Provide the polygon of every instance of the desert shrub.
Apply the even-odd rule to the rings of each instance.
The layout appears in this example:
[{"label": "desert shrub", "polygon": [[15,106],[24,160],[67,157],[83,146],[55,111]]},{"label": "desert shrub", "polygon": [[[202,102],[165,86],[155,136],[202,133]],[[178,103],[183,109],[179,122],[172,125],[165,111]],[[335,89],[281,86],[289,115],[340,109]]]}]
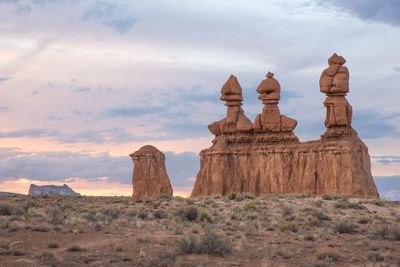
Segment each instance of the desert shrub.
[{"label": "desert shrub", "polygon": [[311,234],[307,234],[305,235],[304,235],[303,239],[306,241],[315,241],[315,237]]},{"label": "desert shrub", "polygon": [[235,200],[236,196],[236,193],[234,192],[232,192],[228,194],[227,197],[228,200]]},{"label": "desert shrub", "polygon": [[199,218],[201,221],[211,223],[212,221],[212,220],[210,216],[207,212],[207,211],[203,209],[201,210],[200,210],[199,214]]},{"label": "desert shrub", "polygon": [[190,254],[199,253],[200,249],[200,244],[199,244],[194,236],[190,236],[190,237],[185,239],[181,239],[177,244],[177,252],[180,254]]},{"label": "desert shrub", "polygon": [[227,240],[223,240],[221,237],[214,233],[206,233],[202,239],[200,244],[201,252],[201,253],[206,254],[216,255],[223,256],[230,253],[232,249],[231,245]]},{"label": "desert shrub", "polygon": [[332,260],[327,261],[329,262],[323,261],[315,261],[307,263],[303,265],[300,266],[304,267],[327,267],[331,266],[331,262],[330,261]]},{"label": "desert shrub", "polygon": [[318,260],[322,260],[326,262],[329,262],[336,261],[340,258],[338,252],[337,254],[336,250],[330,247],[322,247],[318,248],[315,254],[315,255]]},{"label": "desert shrub", "polygon": [[13,215],[20,216],[21,216],[25,214],[25,212],[21,207],[17,206],[16,206],[14,207],[13,208]]},{"label": "desert shrub", "polygon": [[161,210],[157,210],[153,212],[153,214],[154,218],[159,219],[167,218],[167,213],[165,211]]},{"label": "desert shrub", "polygon": [[393,225],[381,225],[371,231],[371,235],[370,233],[371,238],[376,239],[395,240],[400,240],[400,227]]},{"label": "desert shrub", "polygon": [[243,199],[255,199],[255,196],[251,193],[242,193],[241,196]]},{"label": "desert shrub", "polygon": [[31,198],[27,199],[23,205],[23,208],[26,213],[30,208],[35,207],[39,207],[40,205],[40,201],[38,199],[34,198]]},{"label": "desert shrub", "polygon": [[363,209],[364,207],[364,206],[358,203],[352,202],[350,202],[346,199],[342,199],[338,201],[334,204],[335,209],[336,208],[341,209]]},{"label": "desert shrub", "polygon": [[360,224],[367,224],[371,222],[371,221],[372,220],[367,217],[362,217],[360,218],[356,221]]},{"label": "desert shrub", "polygon": [[163,254],[159,256],[157,256],[148,263],[146,263],[145,267],[150,267],[157,266],[162,267],[177,266],[181,266],[176,264],[175,263],[177,255],[174,253],[169,253],[167,254]]},{"label": "desert shrub", "polygon": [[370,252],[367,257],[368,257],[369,260],[375,262],[384,261],[384,257],[377,252]]},{"label": "desert shrub", "polygon": [[335,232],[337,232],[343,234],[351,234],[356,232],[356,225],[353,224],[353,223],[345,221],[340,221],[340,222],[336,224],[334,228]]},{"label": "desert shrub", "polygon": [[379,207],[385,206],[385,202],[379,199],[375,199],[371,200],[368,202],[377,206],[381,206]]},{"label": "desert shrub", "polygon": [[321,208],[324,203],[324,201],[320,200],[316,200],[313,204],[317,207]]},{"label": "desert shrub", "polygon": [[293,211],[290,207],[286,206],[283,206],[282,211],[282,216],[286,217],[292,215]]},{"label": "desert shrub", "polygon": [[256,220],[258,219],[258,217],[256,213],[250,213],[252,214],[248,214],[246,217],[247,220],[253,220],[251,221]]},{"label": "desert shrub", "polygon": [[185,218],[190,221],[195,221],[197,219],[198,215],[198,209],[195,207],[190,207],[185,210]]},{"label": "desert shrub", "polygon": [[307,197],[303,194],[289,194],[288,197],[288,199],[302,199]]},{"label": "desert shrub", "polygon": [[122,211],[120,209],[110,208],[108,209],[102,209],[101,211],[104,216],[111,220],[115,220],[116,219],[121,215]]},{"label": "desert shrub", "polygon": [[38,257],[41,264],[48,266],[58,266],[58,262],[56,258],[52,253],[48,252],[44,252]]},{"label": "desert shrub", "polygon": [[50,228],[46,226],[38,225],[40,226],[35,226],[31,227],[31,231],[42,232],[49,232],[50,230]]},{"label": "desert shrub", "polygon": [[11,250],[9,254],[13,256],[23,256],[27,254],[25,251],[17,250]]},{"label": "desert shrub", "polygon": [[95,215],[96,217],[97,211],[95,210],[90,210],[84,215],[84,219],[86,219],[88,221],[92,222],[96,221]]},{"label": "desert shrub", "polygon": [[135,209],[131,209],[127,211],[126,214],[131,217],[135,217],[137,215],[138,211]]},{"label": "desert shrub", "polygon": [[102,224],[98,223],[96,223],[94,227],[95,231],[99,232],[100,231],[101,231],[103,227]]},{"label": "desert shrub", "polygon": [[257,208],[257,202],[255,201],[251,201],[247,202],[244,206],[244,209],[247,210],[256,210]]},{"label": "desert shrub", "polygon": [[164,201],[168,201],[173,199],[173,197],[169,195],[165,194],[161,194],[159,197],[159,200]]},{"label": "desert shrub", "polygon": [[327,215],[327,214],[322,211],[318,211],[316,210],[312,212],[312,216],[320,220],[323,220],[328,221],[332,219]]},{"label": "desert shrub", "polygon": [[47,247],[51,249],[58,248],[59,248],[59,247],[58,243],[49,243]]},{"label": "desert shrub", "polygon": [[148,218],[148,212],[146,210],[142,210],[138,212],[137,217],[140,219],[144,220]]},{"label": "desert shrub", "polygon": [[338,195],[331,194],[325,194],[327,195],[323,195],[322,198],[322,199],[327,200],[337,200],[342,198],[342,196]]},{"label": "desert shrub", "polygon": [[13,213],[13,206],[10,205],[5,203],[0,203],[0,216],[11,216]]},{"label": "desert shrub", "polygon": [[78,252],[85,251],[85,249],[75,245],[73,246],[71,246],[67,248],[67,251],[72,252]]},{"label": "desert shrub", "polygon": [[284,223],[279,226],[279,227],[282,232],[289,232],[287,231],[295,233],[298,232],[298,226],[294,223]]},{"label": "desert shrub", "polygon": [[198,215],[199,213],[197,208],[193,206],[191,206],[186,208],[182,208],[178,209],[175,213],[175,217],[176,216],[182,219],[182,220],[195,221],[198,217]]},{"label": "desert shrub", "polygon": [[198,243],[196,238],[192,236],[186,239],[180,240],[177,245],[177,252],[180,254],[195,254],[193,253],[202,254],[206,254],[222,256],[229,254],[232,250],[232,245],[228,241],[223,239],[218,235],[214,233],[209,232],[204,235]]},{"label": "desert shrub", "polygon": [[46,212],[46,221],[50,223],[50,224],[57,225],[63,224],[64,220],[66,216],[62,210],[58,207],[52,207],[47,209],[46,208],[45,214]]}]

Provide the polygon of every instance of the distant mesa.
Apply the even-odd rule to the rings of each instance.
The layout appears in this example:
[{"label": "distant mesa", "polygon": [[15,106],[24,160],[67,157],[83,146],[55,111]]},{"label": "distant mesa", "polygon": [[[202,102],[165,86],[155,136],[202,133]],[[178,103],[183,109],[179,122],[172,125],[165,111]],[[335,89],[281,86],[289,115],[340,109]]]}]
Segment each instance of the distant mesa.
[{"label": "distant mesa", "polygon": [[40,186],[33,184],[30,185],[28,196],[80,196],[80,194],[73,191],[68,185],[64,184],[63,186],[49,185]]},{"label": "distant mesa", "polygon": [[146,145],[130,155],[134,163],[133,175],[132,177],[133,191],[132,198],[136,200],[140,200],[160,197],[161,195],[172,196],[173,192],[169,177],[165,167],[165,155],[155,147],[150,145]]}]

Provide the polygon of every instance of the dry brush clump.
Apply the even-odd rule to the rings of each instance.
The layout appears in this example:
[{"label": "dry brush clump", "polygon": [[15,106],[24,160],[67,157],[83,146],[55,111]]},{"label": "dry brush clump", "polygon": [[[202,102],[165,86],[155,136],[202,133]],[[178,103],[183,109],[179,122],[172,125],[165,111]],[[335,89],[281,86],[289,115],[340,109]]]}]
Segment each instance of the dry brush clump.
[{"label": "dry brush clump", "polygon": [[193,235],[188,238],[180,240],[177,244],[177,250],[178,254],[206,254],[223,256],[232,252],[232,246],[229,241],[214,233],[209,232],[202,236],[199,242]]}]

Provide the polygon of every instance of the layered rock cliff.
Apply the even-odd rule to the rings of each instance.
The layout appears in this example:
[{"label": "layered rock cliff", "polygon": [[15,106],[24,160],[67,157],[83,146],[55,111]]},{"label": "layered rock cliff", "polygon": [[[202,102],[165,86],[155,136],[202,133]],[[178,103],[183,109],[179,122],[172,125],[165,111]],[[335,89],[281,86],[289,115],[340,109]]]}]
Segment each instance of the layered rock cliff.
[{"label": "layered rock cliff", "polygon": [[170,181],[165,166],[165,155],[155,147],[150,145],[146,145],[130,155],[134,163],[133,177],[132,178],[133,190],[132,199],[142,199],[155,198],[163,195],[172,196],[173,192]]},{"label": "layered rock cliff", "polygon": [[[358,137],[356,131],[351,128],[352,109],[345,98],[348,88],[348,69],[342,66],[345,62],[344,58],[334,54],[328,61],[330,66],[322,73],[320,82],[321,92],[327,93],[327,99],[324,104],[327,108],[327,118],[325,122],[327,129],[320,140],[304,142],[299,142],[293,131],[297,124],[295,120],[280,114],[278,104],[280,97],[280,85],[273,77],[273,73],[268,73],[267,78],[258,87],[259,98],[265,106],[262,113],[256,117],[252,129],[224,131],[224,121],[235,121],[228,107],[227,118],[209,125],[210,131],[216,136],[211,147],[200,152],[201,164],[192,193],[192,197],[216,194],[227,194],[231,192],[248,192],[256,195],[286,193],[312,195],[339,194],[363,197],[379,197],[371,174],[370,161],[367,147]],[[221,92],[221,99],[226,101],[225,95],[227,91],[225,87]],[[234,85],[238,84],[235,77],[235,83],[230,82],[232,75],[226,84]]]}]

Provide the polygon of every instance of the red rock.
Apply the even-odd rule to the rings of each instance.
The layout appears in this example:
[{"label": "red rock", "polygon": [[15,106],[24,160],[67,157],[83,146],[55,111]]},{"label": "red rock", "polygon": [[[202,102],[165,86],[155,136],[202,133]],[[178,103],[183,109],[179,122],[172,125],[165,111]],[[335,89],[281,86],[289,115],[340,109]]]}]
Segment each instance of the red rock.
[{"label": "red rock", "polygon": [[[279,113],[278,103],[280,98],[280,86],[278,81],[274,79],[272,73],[268,73],[267,78],[258,86],[257,90],[260,94],[259,98],[265,106],[262,113],[257,116],[253,125],[253,131],[239,131],[237,125],[237,114],[244,111],[237,109],[230,113],[228,104],[228,117],[232,116],[229,120],[234,126],[228,130],[224,128],[228,118],[214,123],[209,126],[210,131],[216,135],[212,146],[200,152],[201,164],[192,193],[192,197],[216,194],[226,195],[231,192],[250,193],[257,195],[283,193],[313,195],[336,194],[364,197],[378,197],[378,193],[371,174],[370,159],[367,147],[358,137],[356,132],[351,126],[352,109],[345,96],[349,89],[349,77],[347,68],[342,65],[346,62],[344,58],[335,54],[328,60],[329,66],[322,74],[320,81],[320,91],[327,94],[324,104],[327,109],[327,115],[325,123],[327,130],[320,140],[300,143],[293,132],[298,122]],[[236,77],[230,86],[238,84]]]},{"label": "red rock", "polygon": [[133,190],[132,199],[141,199],[156,198],[162,195],[172,196],[173,192],[170,181],[165,166],[165,155],[155,147],[150,145],[146,145],[130,155],[130,156],[134,162],[134,167],[132,180],[133,186]]}]

